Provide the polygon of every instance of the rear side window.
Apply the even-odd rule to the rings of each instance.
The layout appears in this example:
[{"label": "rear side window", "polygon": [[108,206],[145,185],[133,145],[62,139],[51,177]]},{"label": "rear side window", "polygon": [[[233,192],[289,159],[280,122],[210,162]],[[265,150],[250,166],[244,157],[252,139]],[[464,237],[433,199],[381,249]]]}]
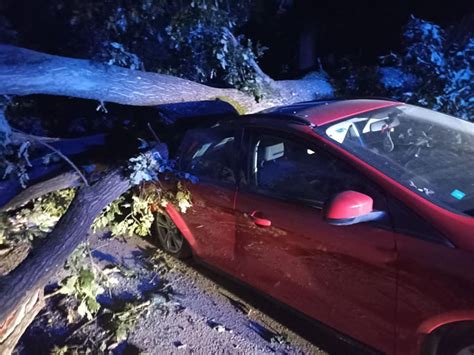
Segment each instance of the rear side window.
[{"label": "rear side window", "polygon": [[368,193],[370,182],[345,163],[321,150],[311,145],[291,139],[270,134],[255,133],[253,137],[250,150],[249,175],[251,186],[261,192],[290,200],[306,201],[313,205],[322,206],[324,202],[338,193],[347,190],[353,190]]},{"label": "rear side window", "polygon": [[198,129],[189,131],[185,136],[180,149],[179,160],[181,170],[189,173],[197,177],[202,180],[206,180],[214,182],[230,183],[234,184],[236,182],[235,175],[235,156],[234,152],[235,148],[236,134],[236,130],[224,131],[210,128],[212,129]]}]

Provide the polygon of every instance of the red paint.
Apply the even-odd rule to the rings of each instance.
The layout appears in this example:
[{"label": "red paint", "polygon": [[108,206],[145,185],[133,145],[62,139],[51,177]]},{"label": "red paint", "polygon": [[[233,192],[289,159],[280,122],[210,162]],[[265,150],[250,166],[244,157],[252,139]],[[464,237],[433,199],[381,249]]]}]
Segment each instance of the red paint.
[{"label": "red paint", "polygon": [[328,206],[326,213],[326,218],[333,219],[348,219],[362,216],[370,213],[373,209],[373,201],[371,197],[361,193],[354,191],[346,191],[337,195],[331,202]]},{"label": "red paint", "polygon": [[[293,203],[285,202],[234,188],[202,182],[188,186],[192,193],[193,207],[185,214],[180,214],[171,207],[166,208],[198,257],[296,309],[356,339],[388,354],[418,354],[424,336],[442,325],[465,320],[474,321],[474,218],[456,214],[433,204],[346,151],[333,142],[318,135],[308,126],[285,124],[279,119],[272,123],[270,118],[259,125],[296,135],[303,141],[323,143],[327,150],[346,161],[383,189],[387,195],[394,196],[456,246],[455,248],[427,241],[387,229],[374,228],[369,222],[346,226],[334,226],[324,221],[322,210]],[[357,100],[336,102],[305,109],[294,114],[300,116],[305,115],[316,126],[373,109],[400,104],[386,101]],[[342,203],[326,213],[338,218],[349,215],[347,206],[358,206],[358,214],[372,211],[371,201],[355,192],[348,192],[339,197]]]},{"label": "red paint", "polygon": [[298,111],[295,115],[306,119],[316,126],[320,126],[355,115],[364,113],[373,110],[393,106],[401,105],[400,102],[376,100],[344,100],[340,101],[329,102],[328,104],[311,107]]}]

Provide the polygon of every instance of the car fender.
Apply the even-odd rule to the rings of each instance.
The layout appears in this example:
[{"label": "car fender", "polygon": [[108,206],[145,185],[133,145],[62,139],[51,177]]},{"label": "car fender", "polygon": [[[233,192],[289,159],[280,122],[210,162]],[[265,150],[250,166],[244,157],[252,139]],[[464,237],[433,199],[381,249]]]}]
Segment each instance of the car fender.
[{"label": "car fender", "polygon": [[423,343],[427,336],[431,334],[442,327],[461,322],[466,321],[474,321],[474,310],[470,309],[471,310],[460,310],[443,313],[427,319],[421,323],[417,329],[417,335],[418,339],[417,346],[417,353],[418,355],[421,351]]},{"label": "car fender", "polygon": [[182,234],[185,238],[191,247],[193,251],[196,249],[196,240],[193,235],[180,213],[171,203],[168,203],[166,207],[166,211],[177,227]]},{"label": "car fender", "polygon": [[417,334],[430,334],[435,330],[443,326],[453,323],[464,321],[474,321],[474,310],[458,310],[440,314],[430,318],[421,323],[417,330]]}]

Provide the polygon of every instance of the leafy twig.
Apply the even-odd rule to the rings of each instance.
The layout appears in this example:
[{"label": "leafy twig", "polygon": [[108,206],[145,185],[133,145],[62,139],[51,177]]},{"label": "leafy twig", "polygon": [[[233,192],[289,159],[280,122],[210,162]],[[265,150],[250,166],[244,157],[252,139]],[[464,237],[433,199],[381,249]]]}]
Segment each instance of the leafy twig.
[{"label": "leafy twig", "polygon": [[67,162],[78,174],[83,181],[86,186],[90,186],[86,178],[82,173],[78,167],[65,155],[59,150],[42,140],[34,136],[21,131],[15,129],[14,131],[22,134],[27,138],[33,140],[38,143],[46,147],[51,150]]}]

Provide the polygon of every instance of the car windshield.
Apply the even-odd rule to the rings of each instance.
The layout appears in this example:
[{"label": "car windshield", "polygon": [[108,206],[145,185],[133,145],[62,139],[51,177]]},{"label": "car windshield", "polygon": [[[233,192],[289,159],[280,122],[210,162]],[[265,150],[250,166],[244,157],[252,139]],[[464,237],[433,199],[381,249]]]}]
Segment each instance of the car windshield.
[{"label": "car windshield", "polygon": [[345,149],[428,200],[444,208],[474,217],[474,124],[448,115],[410,105],[398,105],[361,114],[340,121],[316,128],[317,132],[338,143]]}]

